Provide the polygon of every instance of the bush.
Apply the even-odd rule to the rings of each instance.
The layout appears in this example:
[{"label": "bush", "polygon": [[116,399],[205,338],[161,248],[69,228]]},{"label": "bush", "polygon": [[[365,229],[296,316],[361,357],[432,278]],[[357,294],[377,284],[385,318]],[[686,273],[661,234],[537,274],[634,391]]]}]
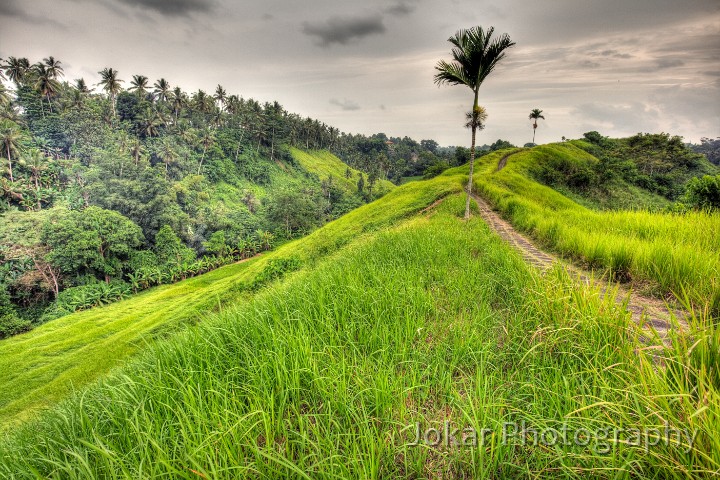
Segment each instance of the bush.
[{"label": "bush", "polygon": [[695,208],[712,210],[715,209],[720,209],[720,175],[713,176],[706,175],[701,178],[694,178],[689,181],[686,188],[686,201]]},{"label": "bush", "polygon": [[85,285],[69,288],[61,292],[58,296],[55,306],[55,313],[65,314],[98,306],[105,305],[128,297],[131,293],[131,286],[125,282],[119,281],[113,281],[108,284],[101,282],[92,283]]},{"label": "bush", "polygon": [[0,339],[5,338],[28,331],[32,329],[32,324],[27,320],[21,319],[12,315],[7,315],[0,317]]}]

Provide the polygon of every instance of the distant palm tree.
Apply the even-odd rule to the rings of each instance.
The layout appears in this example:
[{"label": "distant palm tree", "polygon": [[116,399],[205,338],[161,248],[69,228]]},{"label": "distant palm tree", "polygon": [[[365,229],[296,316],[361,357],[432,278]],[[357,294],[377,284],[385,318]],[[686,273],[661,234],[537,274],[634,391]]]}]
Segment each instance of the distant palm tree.
[{"label": "distant palm tree", "polygon": [[75,80],[75,86],[76,90],[77,90],[83,94],[87,94],[91,92],[90,91],[84,79],[80,78]]},{"label": "distant palm tree", "polygon": [[172,93],[172,108],[175,115],[175,122],[177,123],[178,118],[179,114],[183,108],[187,105],[187,100],[185,95],[182,91],[180,87],[175,87]]},{"label": "distant palm tree", "polygon": [[226,107],[227,97],[227,95],[225,90],[222,86],[218,84],[216,88],[216,92],[215,93],[214,98],[219,104],[222,110]]},{"label": "distant palm tree", "polygon": [[148,81],[149,81],[148,77],[141,75],[133,75],[133,79],[131,81],[131,86],[127,91],[134,91],[138,98],[143,98],[147,95]]},{"label": "distant palm tree", "polygon": [[0,128],[0,147],[7,156],[9,168],[9,177],[11,182],[14,182],[12,163],[12,157],[17,155],[20,149],[21,131],[13,124],[5,121]]},{"label": "distant palm tree", "polygon": [[0,82],[0,110],[4,110],[11,106],[12,102],[12,98],[8,92],[5,86]]},{"label": "distant palm tree", "polygon": [[169,165],[175,163],[178,157],[178,155],[169,139],[166,137],[162,140],[158,154],[158,155],[165,165],[165,178],[168,178]]},{"label": "distant palm tree", "polygon": [[34,87],[40,94],[46,98],[51,112],[52,112],[52,108],[51,97],[55,96],[61,86],[56,79],[57,71],[50,68],[43,63],[38,63],[33,66],[33,75],[35,79],[34,83]]},{"label": "distant palm tree", "polygon": [[116,98],[121,89],[121,85],[119,84],[123,81],[118,79],[118,71],[111,68],[106,68],[99,72],[102,81],[97,85],[102,85],[104,90],[108,93],[111,101],[112,110],[114,117],[116,114]]},{"label": "distant palm tree", "polygon": [[542,115],[543,111],[537,108],[532,110],[528,118],[533,121],[533,138],[532,142],[534,145],[535,141],[535,133],[538,125],[537,122],[538,119],[543,119],[544,121],[545,117]]},{"label": "distant palm tree", "polygon": [[156,112],[149,107],[141,113],[139,120],[141,131],[142,134],[147,137],[153,137],[159,135],[159,127],[163,124],[162,120]]},{"label": "distant palm tree", "polygon": [[25,58],[17,58],[11,56],[3,66],[5,73],[10,80],[14,82],[19,87],[23,82],[30,69],[29,61]]},{"label": "distant palm tree", "polygon": [[201,175],[202,167],[207,150],[212,147],[215,141],[215,136],[211,129],[204,129],[198,139],[203,148],[203,150],[199,164],[198,169],[198,175]]},{"label": "distant palm tree", "polygon": [[55,59],[52,55],[48,57],[43,59],[43,63],[45,66],[49,76],[53,79],[56,80],[61,77],[64,73],[64,71],[60,61]]},{"label": "distant palm tree", "polygon": [[170,92],[170,84],[165,78],[161,78],[154,83],[154,89],[153,93],[155,94],[156,99],[160,102],[164,102],[168,100]]},{"label": "distant palm tree", "polygon": [[[505,55],[505,50],[515,45],[507,34],[503,34],[497,38],[493,38],[494,28],[490,27],[486,30],[479,26],[465,30],[460,30],[447,40],[454,46],[451,51],[452,59],[449,63],[443,60],[439,61],[435,67],[437,71],[434,80],[437,85],[463,85],[468,87],[473,91],[474,99],[470,118],[479,117],[478,92],[483,82]],[[467,191],[468,195],[466,200],[465,219],[469,219],[470,213],[470,195],[472,188],[472,180],[474,167],[476,132],[479,124],[477,121],[470,123],[472,134],[470,156],[470,167]]]}]

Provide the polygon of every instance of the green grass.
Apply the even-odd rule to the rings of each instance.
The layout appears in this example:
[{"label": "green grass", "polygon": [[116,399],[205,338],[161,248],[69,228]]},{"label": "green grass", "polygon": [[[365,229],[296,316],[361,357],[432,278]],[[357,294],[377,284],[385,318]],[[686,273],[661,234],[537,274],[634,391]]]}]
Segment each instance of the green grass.
[{"label": "green grass", "polygon": [[[333,182],[339,185],[349,193],[353,193],[357,192],[357,182],[362,172],[349,167],[344,163],[337,157],[331,153],[325,150],[313,151],[304,151],[291,147],[290,151],[293,157],[300,165],[304,169],[310,173],[318,176],[322,182],[331,177]],[[395,188],[395,185],[388,181],[380,178],[376,183],[373,190],[376,197],[381,196]],[[349,168],[351,176],[347,178],[346,173]],[[365,183],[367,189],[367,174],[363,174],[366,180]]]},{"label": "green grass", "polygon": [[[323,234],[323,229],[288,251],[307,253],[370,216],[369,227],[354,227],[366,234],[253,297],[168,340],[158,343],[127,367],[15,431],[0,444],[0,475],[10,478],[444,478],[672,478],[709,477],[720,468],[720,377],[717,371],[719,330],[692,321],[691,342],[676,338],[663,368],[657,368],[637,342],[638,331],[611,299],[601,300],[596,290],[576,286],[560,269],[541,278],[477,218],[462,222],[463,195],[451,195],[432,212],[402,221],[419,205],[458,188],[458,174],[401,187],[383,199],[382,208],[365,207],[367,215],[353,212]],[[414,424],[442,429],[444,420],[456,426],[490,429],[483,443],[475,447],[411,446]],[[586,445],[529,445],[527,436],[502,442],[503,424],[524,422],[529,428],[600,432]],[[639,428],[655,437],[651,428],[697,430],[692,448],[681,438],[647,448],[605,439],[604,430]]]},{"label": "green grass", "polygon": [[[475,187],[517,228],[529,234],[547,247],[567,257],[594,268],[609,269],[621,278],[631,278],[638,284],[645,284],[646,289],[657,295],[673,294],[684,302],[687,297],[698,309],[709,309],[716,315],[720,314],[720,213],[691,212],[686,214],[656,213],[641,210],[633,211],[595,211],[579,205],[551,188],[529,179],[528,171],[551,155],[588,156],[586,152],[568,144],[553,144],[522,151],[510,157],[507,166],[496,173],[497,162],[507,151],[496,152],[479,159]],[[447,175],[456,175],[458,170],[450,170]]]},{"label": "green grass", "polygon": [[69,394],[75,388],[80,388],[102,376],[124,359],[146,347],[147,342],[188,322],[194,322],[219,306],[248,298],[235,288],[240,282],[251,282],[273,258],[298,257],[304,264],[336,250],[358,236],[392,224],[399,219],[417,212],[438,198],[460,189],[461,175],[414,189],[398,189],[370,205],[363,206],[302,239],[285,244],[274,251],[246,263],[230,265],[185,281],[148,290],[125,301],[69,315],[40,326],[28,333],[0,341],[0,425],[7,427],[33,416],[37,410],[52,405]]}]

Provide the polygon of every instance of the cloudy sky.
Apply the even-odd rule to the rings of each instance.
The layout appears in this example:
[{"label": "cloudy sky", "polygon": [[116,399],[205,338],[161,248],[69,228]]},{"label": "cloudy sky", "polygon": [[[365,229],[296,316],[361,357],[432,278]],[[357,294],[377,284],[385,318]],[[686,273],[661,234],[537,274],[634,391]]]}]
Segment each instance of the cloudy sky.
[{"label": "cloudy sky", "polygon": [[98,71],[106,67],[117,68],[126,86],[134,73],[167,80],[189,92],[201,88],[211,92],[220,83],[230,92],[262,101],[278,100],[288,111],[317,118],[344,131],[435,139],[442,145],[467,144],[469,135],[461,126],[472,101],[470,90],[462,87],[436,87],[432,80],[436,61],[450,56],[447,38],[459,28],[480,25],[508,33],[517,44],[481,88],[480,101],[490,113],[486,130],[480,134],[480,144],[503,138],[519,144],[531,141],[532,127],[526,116],[532,108],[543,108],[547,120],[539,126],[537,141],[542,143],[581,136],[584,131],[597,130],[610,137],[661,131],[682,135],[688,140],[720,136],[720,3],[716,0],[502,0],[399,0],[395,1],[289,0],[0,0],[0,57],[25,56],[33,62],[52,54],[63,62],[68,80],[84,77],[89,84],[98,82]]}]

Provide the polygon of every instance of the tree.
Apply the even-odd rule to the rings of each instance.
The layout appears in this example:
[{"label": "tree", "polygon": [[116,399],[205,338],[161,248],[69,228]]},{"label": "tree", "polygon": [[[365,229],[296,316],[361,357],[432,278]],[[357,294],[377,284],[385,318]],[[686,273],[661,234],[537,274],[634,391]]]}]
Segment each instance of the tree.
[{"label": "tree", "polygon": [[111,68],[106,68],[99,72],[102,81],[97,85],[102,85],[103,88],[110,97],[113,115],[116,116],[116,108],[115,106],[116,98],[121,89],[121,85],[119,84],[123,81],[118,79],[118,71]]},{"label": "tree", "polygon": [[43,227],[41,238],[44,243],[51,248],[47,258],[51,263],[66,273],[88,273],[104,279],[107,284],[112,276],[120,276],[130,256],[142,243],[142,231],[134,222],[117,212],[92,206],[80,211],[70,211],[51,217]]},{"label": "tree", "polygon": [[170,95],[170,85],[168,81],[163,78],[161,78],[155,82],[153,86],[154,88],[153,92],[158,102],[166,102]]},{"label": "tree", "polygon": [[535,135],[538,124],[537,123],[538,119],[544,119],[546,118],[542,115],[543,111],[539,109],[535,108],[530,113],[528,118],[533,121],[533,138],[532,142],[534,145],[535,141]]},{"label": "tree", "polygon": [[713,210],[720,210],[720,175],[712,176],[706,175],[701,178],[692,178],[688,183],[686,189],[686,199],[689,204],[698,209]]},{"label": "tree", "polygon": [[0,146],[6,155],[8,160],[9,176],[11,182],[14,182],[14,179],[12,165],[12,157],[17,155],[20,149],[20,143],[21,135],[20,131],[17,127],[17,125],[12,122],[4,121],[0,127]]},{"label": "tree", "polygon": [[50,111],[52,112],[52,108],[51,97],[55,96],[58,91],[60,86],[56,79],[57,69],[63,70],[58,66],[51,68],[42,63],[38,63],[33,66],[33,73],[35,78],[34,87],[42,96],[46,97]]},{"label": "tree", "polygon": [[195,259],[195,252],[183,244],[181,240],[169,225],[163,225],[155,236],[155,253],[158,260],[164,267],[179,266],[185,263],[189,263]]},{"label": "tree", "polygon": [[133,75],[133,79],[131,81],[131,87],[127,89],[130,91],[134,91],[139,99],[145,98],[147,94],[148,82],[149,81],[148,77],[141,75]]},{"label": "tree", "polygon": [[168,178],[169,165],[173,164],[177,161],[178,155],[174,148],[172,143],[167,137],[162,139],[158,153],[158,155],[165,165],[165,178]]},{"label": "tree", "polygon": [[3,66],[5,73],[11,81],[13,81],[18,87],[23,84],[26,77],[30,70],[30,65],[27,58],[17,58],[11,56]]},{"label": "tree", "polygon": [[[479,108],[478,101],[479,88],[500,61],[504,58],[506,50],[515,44],[506,33],[493,39],[494,28],[490,27],[486,30],[478,26],[465,30],[460,30],[447,40],[453,45],[451,52],[452,62],[439,61],[435,67],[437,71],[434,80],[437,85],[463,85],[468,87],[472,90],[474,98],[471,112],[475,112]],[[465,218],[469,220],[470,212],[470,198],[475,155],[476,126],[471,126],[472,133],[470,155],[470,167],[467,191]]]}]

